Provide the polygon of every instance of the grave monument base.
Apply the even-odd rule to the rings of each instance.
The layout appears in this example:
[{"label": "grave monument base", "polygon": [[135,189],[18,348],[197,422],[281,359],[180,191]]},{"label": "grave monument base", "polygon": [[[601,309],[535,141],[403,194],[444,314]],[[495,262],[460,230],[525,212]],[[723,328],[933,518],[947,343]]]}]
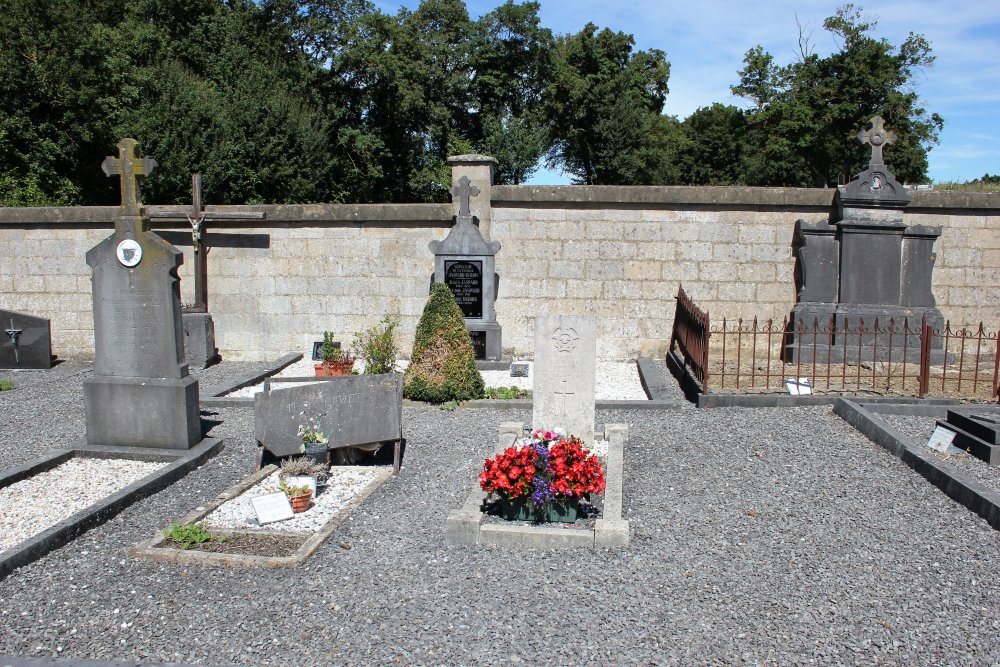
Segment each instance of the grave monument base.
[{"label": "grave monument base", "polygon": [[184,348],[187,361],[190,366],[197,368],[205,368],[215,363],[220,359],[215,343],[214,322],[210,313],[186,312],[181,315],[184,335]]},{"label": "grave monument base", "polygon": [[198,380],[191,376],[178,379],[97,376],[83,382],[88,445],[95,446],[145,447],[169,449],[189,449],[201,440]]}]

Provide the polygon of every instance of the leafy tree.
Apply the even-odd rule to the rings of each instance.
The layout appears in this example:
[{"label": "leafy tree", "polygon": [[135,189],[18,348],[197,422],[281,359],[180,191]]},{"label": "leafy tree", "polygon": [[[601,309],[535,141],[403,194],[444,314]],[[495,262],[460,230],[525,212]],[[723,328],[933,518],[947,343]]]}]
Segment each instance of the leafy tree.
[{"label": "leafy tree", "polygon": [[872,116],[881,115],[897,136],[897,143],[885,149],[885,158],[901,181],[926,182],[927,152],[936,141],[943,122],[939,115],[927,112],[921,105],[914,89],[915,70],[933,65],[930,45],[923,36],[911,34],[897,49],[886,40],[870,36],[877,22],[865,19],[860,9],[848,4],[824,21],[824,28],[841,39],[841,49],[824,59],[810,52],[806,44],[799,61],[783,67],[775,65],[773,57],[758,46],[747,52],[739,84],[732,87],[733,93],[749,100],[752,106],[747,117],[747,141],[741,179],[752,185],[832,186],[850,179],[866,166],[870,152],[852,138],[865,127]]},{"label": "leafy tree", "polygon": [[556,42],[553,58],[553,72],[546,91],[550,121],[553,127],[554,147],[549,164],[559,164],[572,174],[576,182],[586,184],[628,184],[640,182],[648,170],[643,161],[643,145],[655,119],[662,109],[668,89],[669,65],[663,52],[655,49],[633,53],[634,39],[629,35],[599,29],[589,22],[579,33],[560,37]]},{"label": "leafy tree", "polygon": [[717,103],[707,107],[699,108],[682,123],[686,139],[685,150],[678,157],[681,183],[694,185],[725,185],[741,182],[741,166],[747,158],[746,147],[747,120],[744,112],[736,107]]}]

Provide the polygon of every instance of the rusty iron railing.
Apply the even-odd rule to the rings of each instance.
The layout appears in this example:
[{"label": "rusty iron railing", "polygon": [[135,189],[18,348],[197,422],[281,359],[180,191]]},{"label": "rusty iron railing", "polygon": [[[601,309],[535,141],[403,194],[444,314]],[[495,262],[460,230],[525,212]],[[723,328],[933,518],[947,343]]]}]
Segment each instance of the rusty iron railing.
[{"label": "rusty iron railing", "polygon": [[710,325],[709,313],[701,311],[684,291],[682,286],[679,286],[676,302],[676,307],[670,343],[668,350],[672,352],[677,344],[684,361],[694,372],[696,379],[700,382],[702,391],[707,393],[709,378],[709,347]]},{"label": "rusty iron railing", "polygon": [[939,395],[1000,401],[1000,331],[989,333],[981,322],[977,327],[953,329],[949,321],[938,331],[925,321],[915,325],[904,319],[902,323],[874,320],[870,325],[859,319],[854,327],[837,328],[832,320],[824,324],[816,320],[809,324],[799,319],[791,326],[787,317],[779,322],[738,319],[735,323],[725,319],[715,328],[710,327],[708,314],[701,311],[681,288],[678,293],[670,350],[679,347],[685,363],[691,368],[703,394],[712,391],[761,392],[786,390],[786,381],[808,380],[811,390],[834,393],[872,393],[917,396]]}]

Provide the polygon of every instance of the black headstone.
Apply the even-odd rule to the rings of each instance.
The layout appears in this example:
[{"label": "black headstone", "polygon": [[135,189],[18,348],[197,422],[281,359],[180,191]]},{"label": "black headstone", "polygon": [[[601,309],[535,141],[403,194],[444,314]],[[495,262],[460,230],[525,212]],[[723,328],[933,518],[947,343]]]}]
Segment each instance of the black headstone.
[{"label": "black headstone", "polygon": [[11,311],[0,309],[0,368],[23,369],[49,369],[52,364],[51,341],[51,327],[50,320]]},{"label": "black headstone", "polygon": [[485,331],[477,331],[473,330],[469,332],[471,339],[474,352],[474,358],[477,360],[486,360],[486,340],[487,336]]},{"label": "black headstone", "polygon": [[454,294],[457,303],[462,311],[465,318],[481,318],[483,311],[483,282],[482,277],[483,261],[451,261],[445,260],[445,282]]}]

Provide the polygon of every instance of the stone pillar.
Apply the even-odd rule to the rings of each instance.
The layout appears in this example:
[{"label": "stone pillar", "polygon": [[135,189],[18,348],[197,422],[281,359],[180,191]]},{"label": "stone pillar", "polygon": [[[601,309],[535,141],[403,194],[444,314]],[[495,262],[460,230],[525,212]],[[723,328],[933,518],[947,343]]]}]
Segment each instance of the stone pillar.
[{"label": "stone pillar", "polygon": [[[448,157],[448,163],[452,168],[452,187],[457,187],[462,176],[468,177],[471,186],[479,189],[479,195],[470,202],[471,212],[484,239],[491,240],[491,190],[494,165],[498,164],[495,158],[489,156],[474,154],[469,154]],[[459,198],[453,198],[453,214],[457,216],[459,212]]]}]

